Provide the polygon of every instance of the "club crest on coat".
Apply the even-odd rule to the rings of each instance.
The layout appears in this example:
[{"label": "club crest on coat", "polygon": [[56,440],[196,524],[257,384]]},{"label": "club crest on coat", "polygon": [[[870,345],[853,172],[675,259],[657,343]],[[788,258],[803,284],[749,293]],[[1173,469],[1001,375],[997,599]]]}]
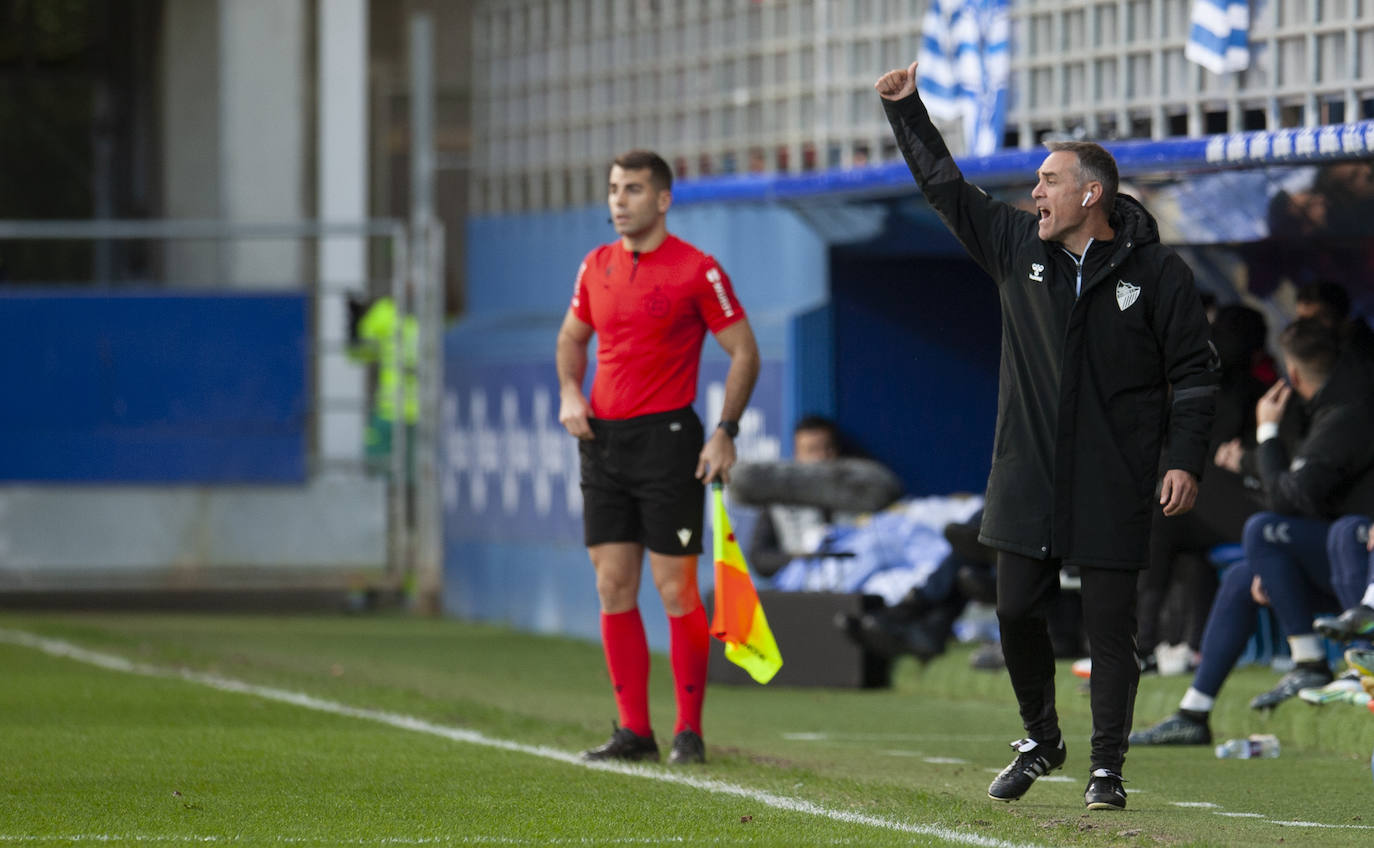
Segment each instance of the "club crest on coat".
[{"label": "club crest on coat", "polygon": [[1140,293],[1140,287],[1129,283],[1123,280],[1119,280],[1116,290],[1116,298],[1120,311],[1124,311],[1137,301]]}]

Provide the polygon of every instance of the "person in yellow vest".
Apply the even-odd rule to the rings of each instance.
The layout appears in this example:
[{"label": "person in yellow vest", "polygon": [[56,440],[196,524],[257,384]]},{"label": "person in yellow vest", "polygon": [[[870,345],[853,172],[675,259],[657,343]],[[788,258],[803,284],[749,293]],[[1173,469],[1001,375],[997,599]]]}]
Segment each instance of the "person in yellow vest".
[{"label": "person in yellow vest", "polygon": [[[357,361],[375,365],[377,373],[370,416],[365,435],[365,460],[368,468],[380,473],[389,473],[394,424],[397,419],[397,389],[402,385],[404,390],[402,411],[407,429],[405,442],[407,477],[414,473],[414,428],[419,412],[418,385],[416,369],[418,354],[418,324],[414,315],[400,316],[392,298],[384,296],[374,301],[357,321],[349,355]],[[401,323],[401,347],[404,355],[397,355],[396,332],[398,319]]]}]

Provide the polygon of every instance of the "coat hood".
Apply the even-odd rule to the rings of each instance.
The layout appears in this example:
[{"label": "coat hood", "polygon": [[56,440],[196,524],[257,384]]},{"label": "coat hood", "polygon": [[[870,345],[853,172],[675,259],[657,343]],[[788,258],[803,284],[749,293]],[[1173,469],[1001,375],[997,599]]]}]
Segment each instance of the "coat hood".
[{"label": "coat hood", "polygon": [[1154,218],[1137,199],[1128,194],[1119,192],[1116,197],[1109,223],[1117,235],[1115,240],[1120,242],[1123,236],[1127,237],[1138,246],[1159,241],[1159,230]]}]

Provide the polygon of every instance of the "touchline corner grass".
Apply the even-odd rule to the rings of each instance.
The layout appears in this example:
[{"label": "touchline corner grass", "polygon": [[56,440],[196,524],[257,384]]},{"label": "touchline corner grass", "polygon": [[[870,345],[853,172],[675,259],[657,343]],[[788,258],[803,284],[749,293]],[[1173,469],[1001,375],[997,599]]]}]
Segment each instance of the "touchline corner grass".
[{"label": "touchline corner grass", "polygon": [[[598,645],[452,621],[392,617],[286,617],[0,614],[0,844],[461,845],[1219,845],[1374,845],[1374,786],[1370,772],[1374,714],[1340,705],[1285,704],[1268,718],[1245,709],[1249,695],[1272,686],[1273,673],[1248,667],[1232,675],[1213,718],[1219,738],[1269,731],[1282,739],[1279,759],[1219,762],[1209,748],[1133,749],[1127,757],[1128,810],[1088,814],[1081,801],[1087,777],[1088,700],[1063,665],[1058,696],[1069,752],[1069,762],[1012,805],[986,800],[988,780],[1011,758],[1007,742],[1021,734],[1006,676],[969,670],[966,650],[957,649],[924,668],[900,662],[892,690],[866,691],[713,686],[708,694],[705,731],[709,762],[701,768],[586,766],[575,753],[605,738],[614,712]],[[1143,678],[1136,721],[1152,721],[1172,709],[1188,680]],[[655,656],[651,706],[662,742],[673,711],[667,662]]]}]

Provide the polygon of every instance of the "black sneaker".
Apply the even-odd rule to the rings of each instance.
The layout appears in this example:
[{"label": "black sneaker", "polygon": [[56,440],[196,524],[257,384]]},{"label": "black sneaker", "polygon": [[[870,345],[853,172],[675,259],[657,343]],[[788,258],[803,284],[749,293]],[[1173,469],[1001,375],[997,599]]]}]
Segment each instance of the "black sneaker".
[{"label": "black sneaker", "polygon": [[988,796],[994,800],[1010,802],[1021,798],[1036,780],[1051,771],[1062,767],[1066,759],[1066,747],[1062,739],[1056,748],[1046,748],[1030,738],[1013,741],[1010,745],[1019,755],[993,780],[988,790]]},{"label": "black sneaker", "polygon": [[689,729],[684,729],[675,735],[668,762],[675,765],[696,764],[705,763],[705,755],[704,742],[699,734]]},{"label": "black sneaker", "polygon": [[1121,775],[1104,768],[1094,770],[1085,790],[1084,799],[1088,810],[1125,810],[1127,796]]},{"label": "black sneaker", "polygon": [[1283,676],[1274,688],[1253,698],[1248,706],[1253,709],[1272,709],[1282,702],[1296,695],[1302,689],[1322,687],[1332,682],[1333,676],[1329,668],[1323,662],[1312,665],[1303,664],[1295,667]]},{"label": "black sneaker", "polygon": [[654,736],[641,736],[628,729],[613,725],[613,735],[604,745],[581,752],[581,758],[585,761],[622,760],[629,761],[652,761],[657,762],[660,758],[660,752]]},{"label": "black sneaker", "polygon": [[1339,642],[1348,642],[1358,638],[1374,636],[1374,609],[1361,604],[1346,610],[1338,616],[1316,618],[1313,623],[1314,630],[1322,635]]},{"label": "black sneaker", "polygon": [[1180,713],[1175,714],[1148,728],[1130,733],[1129,745],[1207,745],[1212,743],[1212,735],[1208,723],[1190,718]]}]

